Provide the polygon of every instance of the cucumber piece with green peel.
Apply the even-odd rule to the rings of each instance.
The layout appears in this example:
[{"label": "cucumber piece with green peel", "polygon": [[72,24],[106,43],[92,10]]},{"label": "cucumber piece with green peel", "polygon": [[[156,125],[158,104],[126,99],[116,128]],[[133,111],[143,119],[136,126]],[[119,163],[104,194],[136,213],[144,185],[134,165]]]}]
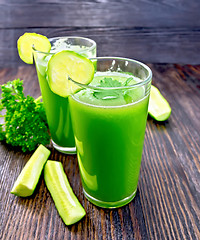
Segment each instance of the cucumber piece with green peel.
[{"label": "cucumber piece with green peel", "polygon": [[168,119],[170,117],[171,113],[171,108],[169,104],[165,98],[164,98],[160,92],[155,86],[151,85],[150,97],[149,102],[148,112],[150,116],[154,118],[155,120],[160,121],[164,121]]},{"label": "cucumber piece with green peel", "polygon": [[26,33],[19,37],[19,38],[17,42],[17,46],[19,55],[22,60],[26,63],[29,64],[33,64],[33,47],[39,51],[45,52],[49,52],[51,48],[51,44],[47,37],[40,34],[34,33]]},{"label": "cucumber piece with green peel", "polygon": [[80,87],[79,86],[68,79],[69,77],[75,81],[82,84],[88,84],[93,80],[95,69],[93,63],[88,59],[77,53],[73,51],[67,50],[63,50],[53,55],[50,59],[48,63],[47,72],[48,82],[50,87],[52,91],[58,95],[63,97],[67,97],[71,94],[74,93],[80,89]]},{"label": "cucumber piece with green peel", "polygon": [[47,148],[42,145],[39,145],[39,146],[33,154],[22,170],[20,174],[15,182],[13,187],[11,191],[11,193],[18,196],[23,197],[31,196],[33,193],[39,180],[41,173],[46,162],[50,154],[50,152]]},{"label": "cucumber piece with green peel", "polygon": [[74,194],[63,168],[61,162],[56,161],[48,160],[44,168],[44,176],[45,182],[50,193],[54,201],[56,207],[61,217],[66,225],[70,225],[75,223],[77,222],[84,217],[86,213],[85,210],[80,203],[77,198]]}]

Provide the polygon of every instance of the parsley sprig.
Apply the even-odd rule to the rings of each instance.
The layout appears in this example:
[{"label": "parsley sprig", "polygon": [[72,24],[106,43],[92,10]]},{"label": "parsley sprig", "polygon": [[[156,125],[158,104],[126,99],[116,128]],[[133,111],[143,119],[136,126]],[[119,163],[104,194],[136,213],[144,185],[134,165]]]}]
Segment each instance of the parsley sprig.
[{"label": "parsley sprig", "polygon": [[46,117],[43,105],[44,104],[40,102],[40,98],[36,99],[30,96],[25,97],[23,90],[23,83],[20,79],[16,79],[5,84],[1,86],[2,93],[0,103],[0,110],[2,113],[1,118],[4,118],[4,123],[0,124],[0,140],[5,140],[9,144],[13,146],[20,146],[24,152],[34,150],[39,143],[44,145],[48,144],[50,140],[50,136],[49,136]]},{"label": "parsley sprig", "polygon": [[[121,89],[110,89],[106,90],[107,89],[103,90],[95,91],[93,94],[95,98],[106,100],[111,99],[115,99],[125,94],[125,93],[126,92]],[[105,78],[101,80],[99,85],[98,86],[98,87],[109,88],[113,87],[111,88],[119,87],[128,86],[128,85],[133,78],[131,77],[126,80],[125,83],[122,84],[122,83],[110,77],[103,77]]]}]

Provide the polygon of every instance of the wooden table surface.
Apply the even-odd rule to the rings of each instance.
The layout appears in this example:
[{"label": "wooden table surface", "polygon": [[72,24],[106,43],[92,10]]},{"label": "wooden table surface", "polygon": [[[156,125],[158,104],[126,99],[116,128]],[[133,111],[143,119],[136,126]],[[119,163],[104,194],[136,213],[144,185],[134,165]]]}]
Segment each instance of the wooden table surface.
[{"label": "wooden table surface", "polygon": [[[96,207],[87,201],[83,194],[76,156],[64,155],[55,150],[50,146],[51,154],[50,158],[61,161],[74,191],[87,213],[85,218],[78,223],[67,228],[60,218],[42,177],[34,194],[28,198],[20,198],[9,193],[17,177],[25,164],[30,157],[31,153],[24,154],[18,149],[12,147],[3,142],[0,142],[0,239],[22,239],[26,240],[39,239],[82,239],[174,239],[200,239],[200,111],[200,66],[169,64],[149,64],[153,72],[153,84],[159,88],[172,107],[172,113],[168,121],[159,123],[149,118],[147,124],[143,155],[137,195],[131,203],[121,208],[114,210],[106,210]],[[35,70],[33,66],[22,66],[18,67],[0,69],[0,84],[16,78],[24,79],[25,93],[37,97],[40,93]]]}]

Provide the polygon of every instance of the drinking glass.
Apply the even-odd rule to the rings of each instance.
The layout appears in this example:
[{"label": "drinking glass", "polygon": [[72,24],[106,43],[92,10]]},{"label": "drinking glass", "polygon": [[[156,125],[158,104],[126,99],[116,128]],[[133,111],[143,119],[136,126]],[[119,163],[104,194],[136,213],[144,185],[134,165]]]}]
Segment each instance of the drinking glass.
[{"label": "drinking glass", "polygon": [[38,78],[42,96],[46,114],[47,118],[48,125],[50,130],[51,137],[54,148],[61,152],[71,154],[76,154],[76,149],[74,140],[74,136],[71,124],[71,119],[69,107],[68,102],[68,97],[65,98],[56,94],[57,93],[52,92],[49,86],[47,77],[46,73],[49,59],[56,53],[62,50],[70,50],[75,51],[84,56],[88,58],[92,57],[96,57],[96,45],[95,41],[87,38],[79,37],[57,37],[51,38],[49,40],[51,44],[51,51],[48,53],[39,51],[33,47],[34,57]]},{"label": "drinking glass", "polygon": [[98,206],[106,208],[114,208],[122,206],[126,204],[132,200],[136,194],[141,162],[147,117],[149,96],[152,76],[152,73],[149,67],[142,63],[131,59],[112,57],[100,57],[96,58],[92,58],[96,70],[93,81],[88,85],[80,84],[71,79],[70,81],[79,86],[79,91],[70,96],[69,100],[72,123],[77,151],[78,162],[80,171],[84,194],[89,201]]}]

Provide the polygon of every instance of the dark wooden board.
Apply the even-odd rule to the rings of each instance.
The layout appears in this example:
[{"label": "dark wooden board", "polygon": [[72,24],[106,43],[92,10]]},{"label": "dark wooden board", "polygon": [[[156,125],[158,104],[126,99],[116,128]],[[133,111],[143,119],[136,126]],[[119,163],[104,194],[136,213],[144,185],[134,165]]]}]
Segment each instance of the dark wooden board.
[{"label": "dark wooden board", "polygon": [[[87,216],[78,223],[69,227],[65,226],[58,214],[54,204],[42,177],[33,196],[26,198],[20,198],[10,194],[12,186],[19,173],[31,155],[30,153],[24,154],[19,149],[13,148],[3,142],[0,143],[0,215],[0,239],[51,239],[135,239],[187,239],[196,240],[200,239],[200,146],[200,109],[199,105],[200,99],[200,66],[172,64],[149,64],[153,72],[153,84],[158,87],[169,102],[172,108],[172,113],[168,121],[160,123],[148,118],[138,191],[134,200],[126,206],[115,210],[104,210],[96,207],[88,202],[83,195],[76,156],[69,156],[59,153],[50,146],[51,158],[62,162],[74,192],[86,210]],[[38,98],[40,93],[34,66],[21,66],[13,68],[1,68],[0,73],[0,84],[18,77],[24,79],[25,93]]]},{"label": "dark wooden board", "polygon": [[0,28],[11,28],[40,27],[67,27],[72,26],[83,27],[87,26],[94,27],[116,26],[125,27],[175,27],[199,27],[200,23],[199,13],[200,3],[199,1],[191,0],[190,1],[184,0],[163,0],[165,1],[157,0],[121,0],[87,1],[80,0],[70,1],[59,0],[33,1],[26,0],[20,1],[9,1],[3,0],[0,4],[1,13],[0,24]]},{"label": "dark wooden board", "polygon": [[195,64],[200,63],[200,28],[188,29],[190,28],[176,28],[172,29],[164,28],[141,28],[143,27],[133,28],[107,27],[98,28],[100,27],[84,28],[70,27],[66,28],[36,28],[4,29],[0,30],[0,66],[22,65],[23,63],[19,58],[17,51],[17,39],[25,32],[35,32],[46,35],[47,37],[64,36],[79,36],[88,37],[96,41],[97,43],[98,56],[119,56],[133,58],[145,62],[170,63],[188,63]]},{"label": "dark wooden board", "polygon": [[90,37],[97,42],[99,50],[98,52],[99,56],[106,56],[110,55],[130,57],[146,62],[157,63],[171,63],[194,64],[200,64],[200,20],[199,15],[200,1],[192,0],[118,0],[89,0],[85,1],[81,0],[68,1],[62,0],[38,0],[34,1],[26,0],[0,0],[0,66],[21,65],[22,63],[18,57],[16,46],[16,42],[19,36],[26,32],[37,32],[49,36],[59,36],[74,35]]}]

